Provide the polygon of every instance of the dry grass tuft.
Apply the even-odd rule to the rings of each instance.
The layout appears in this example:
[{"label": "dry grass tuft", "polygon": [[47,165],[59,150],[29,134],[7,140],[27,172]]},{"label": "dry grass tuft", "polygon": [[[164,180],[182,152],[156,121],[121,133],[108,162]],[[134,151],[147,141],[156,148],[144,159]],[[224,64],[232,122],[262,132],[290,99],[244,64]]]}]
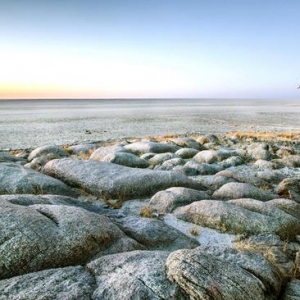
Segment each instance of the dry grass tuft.
[{"label": "dry grass tuft", "polygon": [[238,131],[236,132],[230,133],[225,136],[228,137],[235,137],[239,139],[250,138],[254,138],[267,141],[276,139],[277,140],[287,141],[294,140],[299,140],[300,142],[300,131],[282,132],[242,132]]},{"label": "dry grass tuft", "polygon": [[189,231],[192,235],[197,236],[199,235],[198,229],[196,228],[191,228]]},{"label": "dry grass tuft", "polygon": [[154,218],[154,209],[152,207],[148,206],[144,206],[141,208],[140,215],[141,217],[150,218]]}]

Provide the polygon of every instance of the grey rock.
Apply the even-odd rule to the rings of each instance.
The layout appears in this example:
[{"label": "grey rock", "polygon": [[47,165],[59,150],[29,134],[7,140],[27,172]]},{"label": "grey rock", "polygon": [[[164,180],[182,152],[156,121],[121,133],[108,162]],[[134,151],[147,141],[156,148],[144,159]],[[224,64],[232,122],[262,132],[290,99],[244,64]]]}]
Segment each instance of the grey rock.
[{"label": "grey rock", "polygon": [[1,250],[0,257],[0,278],[6,278],[30,272],[34,272],[48,268],[64,267],[64,266],[81,264],[86,262],[98,253],[107,249],[114,243],[125,236],[123,232],[106,217],[89,212],[83,209],[69,206],[59,205],[34,205],[27,207],[13,204],[5,201],[0,201],[0,222],[1,226],[0,237]]},{"label": "grey rock", "polygon": [[90,300],[95,286],[95,280],[84,268],[80,266],[70,267],[46,270],[19,276],[18,276],[0,281],[0,300],[36,300],[40,299],[73,300],[81,299],[84,300]]},{"label": "grey rock", "polygon": [[49,176],[42,174],[27,168],[25,168],[15,163],[0,163],[0,194],[55,194],[76,197],[78,194],[73,190],[62,182]]},{"label": "grey rock", "polygon": [[275,163],[278,165],[278,169],[281,165],[281,167],[298,168],[300,167],[300,155],[289,155],[279,159],[274,159],[271,161]]},{"label": "grey rock", "polygon": [[200,136],[195,140],[198,142],[203,145],[204,144],[210,143],[215,144],[220,144],[220,140],[219,139],[216,135],[210,134],[208,135]]},{"label": "grey rock", "polygon": [[168,276],[175,282],[193,299],[222,299],[227,300],[237,299],[235,300],[244,299],[254,300],[263,299],[277,299],[281,288],[281,279],[276,271],[261,255],[252,253],[236,251],[232,249],[215,247],[211,248],[198,247],[192,250],[179,250],[170,254],[166,263]]},{"label": "grey rock", "polygon": [[202,163],[206,163],[209,164],[218,162],[219,160],[218,152],[214,150],[204,150],[202,151],[201,151],[193,157],[194,161],[195,161],[200,164]]},{"label": "grey rock", "polygon": [[200,164],[194,161],[195,160],[189,160],[182,168],[178,168],[178,171],[180,171],[187,175],[187,176],[206,175],[211,175],[215,174],[221,170],[222,170],[222,167],[217,164],[212,164],[202,163]]},{"label": "grey rock", "polygon": [[291,251],[289,245],[288,241],[282,242],[278,235],[267,233],[257,235],[253,236],[239,240],[235,242],[236,247],[241,250],[245,250],[257,253],[261,253],[269,262],[271,264],[278,270],[281,277],[287,279],[291,277],[295,269],[294,259],[295,255],[295,251]]},{"label": "grey rock", "polygon": [[281,197],[284,198],[291,199],[295,201],[300,203],[300,178],[296,177],[297,178],[287,178],[280,182],[276,189],[277,194]]},{"label": "grey rock", "polygon": [[300,280],[298,279],[292,279],[286,286],[282,300],[300,300]]},{"label": "grey rock", "polygon": [[4,152],[0,152],[0,162],[17,162],[22,163],[26,162],[26,160],[22,158],[20,158],[14,155],[12,155],[8,153]]},{"label": "grey rock", "polygon": [[189,299],[180,289],[179,287],[168,280],[165,269],[165,263],[169,253],[160,251],[134,251],[125,253],[105,256],[88,264],[87,267],[95,274],[97,282],[97,287],[91,299],[100,300],[118,300],[151,299],[155,300],[164,299]]},{"label": "grey rock", "polygon": [[44,172],[50,175],[58,178],[70,184],[84,189],[96,196],[104,196],[110,198],[117,198],[121,196],[126,199],[133,198],[142,197],[156,193],[157,191],[176,186],[188,187],[201,190],[205,189],[201,184],[179,173],[168,171],[155,171],[147,169],[141,169],[131,168],[114,164],[102,162],[86,161],[76,161],[68,159],[50,161],[44,168]]},{"label": "grey rock", "polygon": [[199,150],[197,151],[203,150],[206,148],[201,144],[195,140],[191,138],[188,138],[185,137],[181,138],[172,138],[167,140],[181,147],[193,149]]},{"label": "grey rock", "polygon": [[144,141],[140,142],[135,142],[124,146],[124,148],[131,151],[132,153],[137,154],[142,154],[150,152],[157,153],[161,153],[170,152],[175,153],[180,147],[171,144],[165,143],[161,143],[150,141]]},{"label": "grey rock", "polygon": [[213,192],[215,191],[227,183],[232,182],[236,182],[236,180],[232,178],[225,176],[218,175],[218,173],[215,175],[210,175],[202,176],[204,175],[192,177],[201,183]]},{"label": "grey rock", "polygon": [[31,160],[33,161],[30,162],[23,166],[29,168],[30,168],[36,171],[40,171],[45,164],[50,161],[54,159],[60,158],[61,157],[54,153],[50,153],[46,155],[42,155]]},{"label": "grey rock", "polygon": [[160,166],[156,166],[155,169],[156,170],[164,170],[168,171],[173,170],[175,171],[177,169],[173,169],[177,167],[177,166],[181,166],[185,164],[187,162],[181,158],[172,158],[174,159],[167,160],[163,162]]},{"label": "grey rock", "polygon": [[274,199],[267,202],[268,203],[282,210],[296,218],[300,220],[300,203],[298,203],[292,200],[283,198],[277,198],[279,199]]},{"label": "grey rock", "polygon": [[28,157],[28,161],[32,161],[35,158],[44,155],[50,154],[54,154],[58,156],[59,157],[66,157],[70,155],[64,150],[60,147],[55,145],[48,145],[46,146],[38,147],[30,153]]},{"label": "grey rock", "polygon": [[161,164],[166,161],[171,159],[178,158],[180,157],[175,154],[170,152],[168,154],[168,152],[166,153],[161,153],[157,154],[151,158],[150,157],[149,162],[153,165],[157,165]]},{"label": "grey rock", "polygon": [[269,150],[270,150],[270,146],[268,144],[264,143],[253,143],[249,145],[246,150],[247,155],[249,155],[252,159],[256,160],[261,159],[265,160],[269,160],[273,157],[272,156]]},{"label": "grey rock", "polygon": [[293,239],[295,235],[299,234],[300,226],[299,220],[270,204],[252,199],[237,199],[226,202],[213,200],[206,200],[198,201],[186,206],[177,208],[174,212],[174,215],[178,218],[198,225],[215,229],[225,232],[237,234],[257,234],[267,232],[277,234],[284,239]]},{"label": "grey rock", "polygon": [[270,200],[276,198],[276,194],[258,188],[250,184],[243,183],[237,182],[232,182],[224,185],[216,191],[213,194],[213,198],[218,199],[228,199],[251,198],[259,200],[264,201]]},{"label": "grey rock", "polygon": [[263,171],[258,171],[256,174],[257,177],[265,181],[266,182],[273,184],[277,184],[281,182],[285,177],[285,176],[282,172],[278,170],[273,170],[267,169]]},{"label": "grey rock", "polygon": [[205,192],[187,188],[178,187],[174,187],[163,191],[156,193],[151,199],[149,204],[159,213],[165,214],[171,212],[178,207],[190,204],[195,201],[203,200],[206,199],[207,201],[211,197]]},{"label": "grey rock", "polygon": [[72,154],[80,155],[81,154],[90,154],[94,152],[98,147],[98,145],[96,144],[79,144],[77,145],[70,146],[69,145],[68,150],[72,152]]},{"label": "grey rock", "polygon": [[116,153],[121,152],[129,153],[129,151],[124,148],[124,147],[117,144],[117,145],[102,147],[98,148],[91,154],[90,159],[90,160],[101,161],[108,155],[111,155]]},{"label": "grey rock", "polygon": [[138,157],[133,154],[129,153],[121,152],[116,152],[114,153],[108,154],[101,159],[100,161],[113,163],[125,166],[136,168],[145,168],[149,167],[150,163],[146,160]]},{"label": "grey rock", "polygon": [[172,251],[184,248],[194,248],[199,245],[197,241],[188,237],[179,231],[174,228],[167,225],[162,221],[155,219],[146,218],[142,218],[130,216],[120,219],[117,223],[120,227],[127,235],[135,240],[139,243],[145,246],[150,250],[157,250]]},{"label": "grey rock", "polygon": [[244,163],[243,159],[241,157],[237,156],[232,156],[220,162],[219,165],[223,168],[227,168],[240,165]]},{"label": "grey rock", "polygon": [[175,152],[175,154],[184,159],[188,159],[194,157],[199,151],[193,148],[182,148]]}]

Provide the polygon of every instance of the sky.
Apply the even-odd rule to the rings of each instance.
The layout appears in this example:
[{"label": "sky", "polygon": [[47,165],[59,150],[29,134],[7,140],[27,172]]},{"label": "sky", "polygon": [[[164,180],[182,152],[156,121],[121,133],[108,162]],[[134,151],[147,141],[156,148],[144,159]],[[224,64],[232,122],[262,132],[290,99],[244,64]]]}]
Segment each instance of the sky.
[{"label": "sky", "polygon": [[296,89],[300,83],[300,0],[99,0],[0,0],[0,99],[27,98],[183,98],[300,98],[300,91]]}]

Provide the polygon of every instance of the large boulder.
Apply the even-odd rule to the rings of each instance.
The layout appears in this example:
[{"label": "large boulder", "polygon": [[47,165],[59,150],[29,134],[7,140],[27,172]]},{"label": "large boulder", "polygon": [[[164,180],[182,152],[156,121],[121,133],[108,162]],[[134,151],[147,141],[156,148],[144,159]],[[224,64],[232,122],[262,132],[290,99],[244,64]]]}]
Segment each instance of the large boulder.
[{"label": "large boulder", "polygon": [[70,155],[65,151],[65,150],[58,146],[54,145],[47,145],[45,146],[39,147],[35,149],[30,153],[28,157],[28,161],[32,161],[35,158],[45,155],[51,154],[56,155],[57,159],[59,157],[66,157]]},{"label": "large boulder", "polygon": [[277,208],[270,204],[252,199],[237,199],[226,202],[213,200],[205,200],[194,202],[189,205],[177,208],[174,212],[176,217],[185,221],[194,223],[198,225],[236,234],[256,234],[266,232],[277,234],[284,239],[292,239],[300,233],[300,221],[292,216]]},{"label": "large boulder", "polygon": [[226,200],[230,199],[249,198],[257,199],[258,200],[265,201],[270,200],[276,198],[276,194],[270,192],[262,189],[260,189],[250,184],[243,183],[237,182],[231,182],[226,184],[221,187],[216,191],[213,194],[213,198],[218,199],[222,199]]},{"label": "large boulder", "polygon": [[192,202],[206,199],[207,201],[211,197],[205,192],[187,188],[178,187],[174,187],[163,191],[160,191],[154,195],[151,199],[149,204],[159,213],[163,214],[172,212],[176,207],[187,205],[192,203]]},{"label": "large boulder", "polygon": [[244,252],[222,247],[199,247],[192,250],[179,250],[170,254],[166,263],[168,276],[176,283],[193,299],[222,299],[226,300],[239,299],[255,300],[266,299],[276,299],[279,295],[282,283],[281,278],[276,270],[259,254]]},{"label": "large boulder", "polygon": [[68,159],[50,161],[44,168],[44,172],[49,175],[56,177],[72,186],[80,187],[92,194],[97,196],[111,198],[118,198],[123,197],[121,199],[142,197],[152,195],[158,191],[171,187],[179,186],[192,188],[201,190],[204,189],[203,185],[179,173],[170,171],[155,171],[147,169],[142,169],[132,168],[104,162],[84,161],[76,161]]},{"label": "large boulder", "polygon": [[195,240],[188,237],[179,231],[174,228],[169,226],[162,221],[156,219],[133,217],[135,216],[130,216],[122,219],[118,220],[118,224],[122,230],[128,236],[139,242],[141,244],[145,246],[150,250],[157,250],[172,251],[184,248],[196,248],[199,244]]},{"label": "large boulder", "polygon": [[70,196],[76,197],[78,194],[62,182],[49,176],[42,174],[27,168],[25,168],[15,163],[0,163],[0,194],[54,194]]},{"label": "large boulder", "polygon": [[181,290],[177,285],[168,280],[165,269],[165,263],[169,253],[161,251],[134,251],[125,253],[105,256],[93,261],[87,265],[88,269],[95,274],[97,282],[97,287],[91,299],[100,300],[108,300],[112,299],[117,300],[151,299],[155,300],[164,299],[190,299]]},{"label": "large boulder", "polygon": [[0,299],[23,300],[50,299],[71,300],[75,300],[79,299],[84,300],[90,300],[95,286],[95,280],[91,274],[86,271],[83,267],[79,266],[74,267],[70,267],[46,270],[14,277],[0,281]]},{"label": "large boulder", "polygon": [[126,237],[123,232],[106,217],[101,215],[89,212],[83,209],[69,206],[59,205],[35,205],[27,207],[17,205],[4,201],[0,201],[0,222],[1,226],[0,235],[1,252],[0,253],[0,278],[6,278],[31,272],[42,270],[48,268],[54,268],[82,264],[86,262],[100,252],[106,250],[119,240]]}]

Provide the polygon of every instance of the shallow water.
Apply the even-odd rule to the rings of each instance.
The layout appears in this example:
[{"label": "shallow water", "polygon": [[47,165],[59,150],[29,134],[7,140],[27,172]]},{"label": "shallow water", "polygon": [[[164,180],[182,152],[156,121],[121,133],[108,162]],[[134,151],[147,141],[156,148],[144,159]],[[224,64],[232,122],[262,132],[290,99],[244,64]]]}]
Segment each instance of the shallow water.
[{"label": "shallow water", "polygon": [[[176,134],[195,133],[199,134],[212,133],[216,134],[239,130],[263,130],[267,131],[296,130],[300,128],[300,120],[299,116],[300,108],[299,101],[293,100],[253,100],[237,99],[233,100],[225,99],[169,99],[161,100],[157,99],[91,100],[84,99],[80,100],[28,100],[0,101],[0,149],[10,149],[29,148],[49,144],[70,144],[93,141],[105,141],[109,139],[163,135],[168,134]],[[91,134],[85,133],[90,130]]]}]

